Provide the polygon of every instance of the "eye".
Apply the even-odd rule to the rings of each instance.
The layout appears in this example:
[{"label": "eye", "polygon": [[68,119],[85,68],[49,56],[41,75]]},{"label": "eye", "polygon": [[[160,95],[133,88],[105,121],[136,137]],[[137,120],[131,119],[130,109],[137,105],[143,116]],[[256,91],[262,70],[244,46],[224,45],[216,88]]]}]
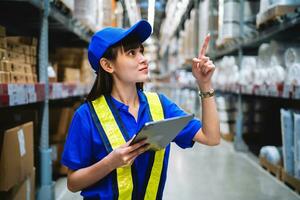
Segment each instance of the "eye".
[{"label": "eye", "polygon": [[133,56],[135,55],[135,50],[129,50],[128,53],[128,55]]}]

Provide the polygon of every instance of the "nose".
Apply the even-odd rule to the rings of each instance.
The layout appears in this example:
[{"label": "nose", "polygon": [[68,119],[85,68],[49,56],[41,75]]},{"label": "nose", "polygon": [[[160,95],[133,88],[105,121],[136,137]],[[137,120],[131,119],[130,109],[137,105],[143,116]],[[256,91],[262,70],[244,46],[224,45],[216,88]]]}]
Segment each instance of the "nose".
[{"label": "nose", "polygon": [[141,53],[139,53],[139,64],[143,64],[147,65],[148,63],[148,61],[145,56]]}]

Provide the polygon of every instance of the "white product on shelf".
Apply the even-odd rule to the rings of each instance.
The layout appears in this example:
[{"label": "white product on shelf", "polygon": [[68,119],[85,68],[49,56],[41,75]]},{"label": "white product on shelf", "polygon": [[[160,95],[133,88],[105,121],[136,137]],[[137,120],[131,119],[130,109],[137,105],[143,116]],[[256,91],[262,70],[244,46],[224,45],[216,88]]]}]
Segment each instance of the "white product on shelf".
[{"label": "white product on shelf", "polygon": [[271,47],[270,44],[266,43],[264,43],[260,45],[258,52],[258,63],[257,63],[259,68],[265,68],[270,66],[270,60],[272,53]]},{"label": "white product on shelf", "polygon": [[269,68],[265,69],[268,71],[268,78],[266,79],[266,83],[269,85],[275,85],[279,83],[282,83],[284,81],[286,72],[285,71],[283,67],[279,65],[276,65],[276,66]]},{"label": "white product on shelf", "polygon": [[291,111],[283,109],[280,109],[281,117],[281,130],[282,134],[283,154],[284,168],[287,173],[291,175],[294,175],[294,139],[293,122],[292,115]]},{"label": "white product on shelf", "polygon": [[91,27],[89,28],[94,28],[95,24],[96,24],[97,10],[97,0],[91,0],[87,1],[81,0],[75,0],[75,3],[74,16],[85,24],[86,24]]},{"label": "white product on shelf", "polygon": [[200,47],[203,43],[205,37],[209,32],[209,14],[208,10],[211,8],[209,8],[210,2],[209,0],[203,0],[205,1],[200,1],[199,6],[200,19],[199,20],[199,45]]},{"label": "white product on shelf", "polygon": [[248,0],[244,1],[244,20],[248,20],[257,14],[259,10],[259,1],[251,1]]},{"label": "white product on shelf", "polygon": [[239,22],[240,20],[240,13],[239,11],[240,3],[239,1],[229,0],[225,0],[224,3],[224,8],[223,21],[226,22]]},{"label": "white product on shelf", "polygon": [[268,9],[272,4],[271,0],[260,0],[260,8],[259,12],[262,13]]},{"label": "white product on shelf", "polygon": [[230,132],[230,127],[228,122],[220,122],[220,132],[223,134],[229,134]]},{"label": "white product on shelf", "polygon": [[74,10],[74,0],[61,0],[65,5],[67,7],[71,10],[72,13]]},{"label": "white product on shelf", "polygon": [[296,63],[292,65],[287,69],[286,82],[289,85],[300,85],[300,64]]},{"label": "white product on shelf", "polygon": [[300,47],[296,48],[294,47],[290,47],[292,48],[287,48],[284,55],[285,65],[287,68],[291,66],[296,63],[300,63]]},{"label": "white product on shelf", "polygon": [[270,47],[272,52],[271,55],[271,66],[278,65],[284,66],[284,54],[286,50],[287,47],[291,45],[290,44],[276,41],[272,40],[270,43]]},{"label": "white product on shelf", "polygon": [[240,14],[239,9],[240,5],[239,1],[227,0],[220,0],[219,3],[219,28],[218,26],[219,32],[219,36],[217,40],[217,44],[222,44],[224,43],[226,39],[230,39],[234,38],[239,37],[240,33]]},{"label": "white product on shelf", "polygon": [[298,113],[294,113],[294,144],[295,148],[294,150],[295,168],[295,177],[299,179],[300,177],[300,114]]},{"label": "white product on shelf", "polygon": [[115,10],[116,16],[116,26],[119,27],[123,27],[123,14],[124,10],[122,5],[120,1],[119,0],[116,4],[116,12]]},{"label": "white product on shelf", "polygon": [[281,155],[280,151],[277,147],[273,146],[265,146],[260,149],[259,157],[262,157],[266,159],[271,163],[275,165],[279,165],[281,161]]},{"label": "white product on shelf", "polygon": [[300,0],[272,0],[271,3],[272,1],[272,5],[299,5],[300,4]]}]

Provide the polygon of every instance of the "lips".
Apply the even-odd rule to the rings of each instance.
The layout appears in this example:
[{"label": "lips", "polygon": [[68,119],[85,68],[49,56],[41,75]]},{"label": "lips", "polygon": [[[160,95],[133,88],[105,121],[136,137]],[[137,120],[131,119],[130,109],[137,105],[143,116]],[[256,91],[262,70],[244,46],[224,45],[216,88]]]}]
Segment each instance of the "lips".
[{"label": "lips", "polygon": [[140,69],[138,70],[140,71],[148,70],[148,67],[144,67]]}]

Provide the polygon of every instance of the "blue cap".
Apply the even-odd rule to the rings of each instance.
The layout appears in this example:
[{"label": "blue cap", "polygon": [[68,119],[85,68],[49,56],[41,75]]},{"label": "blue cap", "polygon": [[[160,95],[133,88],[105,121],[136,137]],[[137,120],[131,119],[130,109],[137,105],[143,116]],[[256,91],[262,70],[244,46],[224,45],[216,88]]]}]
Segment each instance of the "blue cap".
[{"label": "blue cap", "polygon": [[106,50],[113,45],[119,42],[127,36],[131,34],[135,34],[138,38],[137,38],[141,43],[145,41],[151,34],[152,30],[151,25],[145,20],[141,20],[128,29],[117,28],[109,27],[97,32],[93,35],[88,48],[88,58],[91,65],[93,69],[97,72],[98,72],[100,67],[100,63],[99,62]]}]

